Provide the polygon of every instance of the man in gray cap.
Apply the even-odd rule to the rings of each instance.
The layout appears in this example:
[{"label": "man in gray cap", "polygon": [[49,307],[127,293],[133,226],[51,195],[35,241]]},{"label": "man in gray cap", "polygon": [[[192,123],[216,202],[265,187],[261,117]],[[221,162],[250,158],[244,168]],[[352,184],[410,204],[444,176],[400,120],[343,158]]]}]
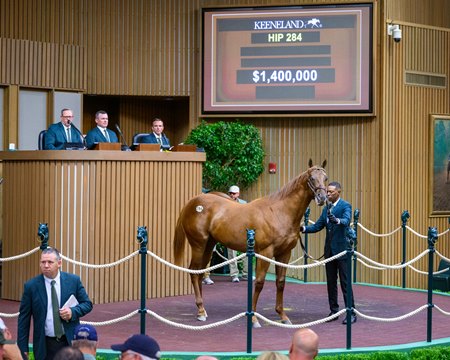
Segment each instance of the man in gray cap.
[{"label": "man in gray cap", "polygon": [[121,351],[121,359],[132,360],[159,360],[161,357],[160,347],[156,340],[146,335],[142,334],[138,334],[132,336],[126,340],[123,344],[119,344],[111,345],[111,350]]},{"label": "man in gray cap", "polygon": [[[232,200],[237,202],[241,204],[245,204],[248,202],[239,198],[240,194],[240,187],[234,185],[229,188],[228,193]],[[237,261],[229,264],[230,274],[232,282],[237,283],[239,282],[239,270],[237,265]],[[243,260],[242,280],[248,280],[248,259],[246,256]],[[237,251],[228,248],[227,251],[228,255],[228,259],[234,259],[237,255]]]},{"label": "man in gray cap", "polygon": [[98,339],[97,333],[95,327],[91,325],[87,324],[80,324],[75,328],[74,333],[74,337],[72,341],[72,347],[77,348],[82,352],[85,360],[96,360],[96,354]]}]

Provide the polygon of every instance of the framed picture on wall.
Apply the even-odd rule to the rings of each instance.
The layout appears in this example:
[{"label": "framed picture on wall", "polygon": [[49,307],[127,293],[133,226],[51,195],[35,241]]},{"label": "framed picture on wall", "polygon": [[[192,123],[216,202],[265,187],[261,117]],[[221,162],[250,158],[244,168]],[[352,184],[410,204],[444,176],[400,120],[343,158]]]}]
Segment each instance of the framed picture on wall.
[{"label": "framed picture on wall", "polygon": [[430,164],[429,169],[430,189],[430,216],[450,216],[450,116],[438,115],[431,115],[430,130]]}]

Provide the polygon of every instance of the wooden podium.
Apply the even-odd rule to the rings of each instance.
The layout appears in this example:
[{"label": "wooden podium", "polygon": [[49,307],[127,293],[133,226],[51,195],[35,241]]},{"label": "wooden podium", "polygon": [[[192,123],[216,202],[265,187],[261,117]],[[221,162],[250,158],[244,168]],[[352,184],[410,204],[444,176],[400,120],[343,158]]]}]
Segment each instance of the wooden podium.
[{"label": "wooden podium", "polygon": [[[129,151],[106,150],[100,151],[64,151],[1,151],[3,186],[3,258],[25,253],[39,246],[37,231],[39,223],[47,223],[49,230],[49,245],[58,248],[62,254],[79,262],[98,265],[110,264],[131,254],[139,249],[136,239],[137,226],[148,226],[148,249],[168,262],[174,263],[172,244],[176,222],[183,206],[193,197],[202,192],[202,165],[206,158],[205,153],[191,152]],[[63,260],[62,270],[80,275],[88,293],[94,303],[105,303],[140,299],[140,256],[136,256],[117,266],[96,269],[79,266]],[[188,294],[192,291],[188,274],[174,270],[147,256],[147,299]],[[3,263],[2,299],[20,300],[24,282],[39,274],[40,250],[22,259]],[[184,263],[188,266],[188,254]]]},{"label": "wooden podium", "polygon": [[177,152],[196,152],[197,150],[197,149],[196,145],[191,145],[179,144],[181,145],[177,145],[173,146],[172,150],[170,151]]},{"label": "wooden podium", "polygon": [[160,145],[158,144],[140,143],[135,145],[134,151],[160,151]]},{"label": "wooden podium", "polygon": [[95,145],[93,149],[94,150],[111,150],[120,151],[121,149],[121,144],[119,143],[101,142],[96,144]]}]

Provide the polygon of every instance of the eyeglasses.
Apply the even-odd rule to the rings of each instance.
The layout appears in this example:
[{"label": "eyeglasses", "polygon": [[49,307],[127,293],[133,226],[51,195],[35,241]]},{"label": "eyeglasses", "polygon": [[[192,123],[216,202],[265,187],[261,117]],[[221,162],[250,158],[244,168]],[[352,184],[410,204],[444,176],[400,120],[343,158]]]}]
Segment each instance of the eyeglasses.
[{"label": "eyeglasses", "polygon": [[69,119],[74,118],[74,116],[61,116],[64,118]]}]

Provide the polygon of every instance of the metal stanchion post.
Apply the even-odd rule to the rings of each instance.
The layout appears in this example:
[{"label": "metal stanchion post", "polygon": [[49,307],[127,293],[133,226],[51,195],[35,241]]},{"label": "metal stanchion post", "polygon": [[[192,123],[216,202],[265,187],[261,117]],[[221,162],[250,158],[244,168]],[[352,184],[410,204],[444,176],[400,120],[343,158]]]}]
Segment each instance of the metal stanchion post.
[{"label": "metal stanchion post", "polygon": [[139,252],[141,256],[141,306],[139,310],[140,316],[140,333],[145,335],[146,321],[146,270],[147,248],[148,240],[148,236],[147,227],[143,226],[139,226],[137,232],[137,238],[139,245],[140,243],[140,248]]},{"label": "metal stanchion post", "polygon": [[352,262],[352,258],[354,254],[353,246],[356,238],[356,234],[354,230],[349,225],[346,230],[347,246],[347,279],[348,279],[346,292],[345,297],[346,295],[346,304],[347,302],[346,314],[347,326],[346,347],[349,351],[351,348],[352,330],[351,325],[351,319],[353,311],[352,302],[352,279],[351,274]]},{"label": "metal stanchion post", "polygon": [[[353,226],[355,233],[354,247],[354,251],[357,251],[357,247],[358,241],[357,242],[358,234],[358,224],[360,212],[359,209],[355,209],[354,214],[354,219]],[[353,257],[353,282],[356,282],[357,272],[357,259],[354,255]]]},{"label": "metal stanchion post", "polygon": [[[305,237],[304,252],[305,252],[304,257],[304,265],[307,265],[308,263],[308,233],[305,233]],[[309,221],[310,211],[310,207],[308,207],[305,212],[304,218],[304,222],[305,226],[307,226]],[[306,268],[304,268],[304,280],[305,284],[308,280],[307,281],[308,273],[308,269]]]},{"label": "metal stanchion post", "polygon": [[255,230],[247,229],[247,246],[248,268],[248,279],[247,283],[248,287],[247,289],[248,293],[247,296],[248,300],[247,303],[247,310],[246,314],[247,318],[247,353],[252,353],[252,326],[253,328],[252,318],[254,314],[252,307],[253,283],[253,260],[254,256],[255,234]]},{"label": "metal stanchion post", "polygon": [[[409,211],[405,210],[402,213],[401,217],[402,223],[402,263],[403,265],[406,261],[406,228],[407,222],[410,217]],[[406,288],[406,268],[405,266],[402,270],[402,288]]]},{"label": "metal stanchion post", "polygon": [[40,248],[41,251],[45,250],[48,246],[49,235],[48,228],[48,224],[46,223],[39,223],[38,229],[38,233],[37,233],[40,238],[41,243]]},{"label": "metal stanchion post", "polygon": [[432,309],[434,306],[432,299],[433,276],[434,262],[435,244],[438,238],[438,232],[436,227],[429,227],[428,230],[429,259],[428,276],[428,297],[427,320],[427,342],[432,342]]}]

